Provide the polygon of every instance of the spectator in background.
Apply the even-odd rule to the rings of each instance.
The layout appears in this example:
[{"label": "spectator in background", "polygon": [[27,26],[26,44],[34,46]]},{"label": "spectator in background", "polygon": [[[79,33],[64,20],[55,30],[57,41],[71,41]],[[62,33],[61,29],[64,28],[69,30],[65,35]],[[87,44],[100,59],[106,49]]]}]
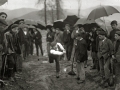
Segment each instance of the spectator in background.
[{"label": "spectator in background", "polygon": [[48,25],[46,26],[47,32],[46,40],[47,44],[47,54],[48,52],[49,62],[52,63],[54,62],[52,60],[51,62],[50,56],[49,58],[50,50],[50,46],[51,42],[53,42],[54,41],[55,31],[54,27],[50,25]]},{"label": "spectator in background", "polygon": [[115,84],[116,86],[120,85],[120,31],[116,31],[115,36],[116,43],[115,41],[114,46],[115,46],[114,49],[114,58],[113,56],[114,61],[115,73]]},{"label": "spectator in background", "polygon": [[[78,82],[78,84],[83,83],[85,80],[85,73],[84,66],[84,62],[86,59],[87,45],[86,40],[82,37],[82,33],[79,33],[77,37],[76,38],[77,42],[75,46],[75,57],[77,64],[77,77],[79,81]],[[79,79],[80,79],[81,80],[79,80]]]},{"label": "spectator in background", "polygon": [[65,27],[65,29],[63,33],[63,39],[64,37],[63,41],[65,46],[67,59],[69,61],[71,57],[71,53],[73,45],[73,39],[71,37],[72,31],[69,24],[66,24]]},{"label": "spectator in background", "polygon": [[8,15],[4,12],[0,12],[0,19],[5,20],[6,20],[7,16]]},{"label": "spectator in background", "polygon": [[106,88],[108,86],[108,82],[110,77],[110,66],[109,68],[110,64],[110,60],[113,55],[114,48],[111,40],[107,39],[106,34],[106,32],[105,31],[101,31],[100,33],[99,31],[99,39],[98,52],[98,56],[100,67],[100,71],[102,78],[101,85],[105,86]]},{"label": "spectator in background", "polygon": [[37,30],[37,28],[32,29],[34,30],[34,36],[33,37],[35,41],[36,51],[37,56],[39,56],[39,47],[41,51],[41,53],[42,57],[43,56],[43,52],[42,43],[42,37],[41,33]]},{"label": "spectator in background", "polygon": [[116,20],[114,20],[111,22],[111,26],[113,30],[110,32],[109,38],[113,43],[115,40],[115,35],[116,31],[120,31],[117,27],[117,25],[118,25]]},{"label": "spectator in background", "polygon": [[91,34],[92,34],[90,39],[91,41],[91,47],[92,51],[91,49],[91,54],[93,61],[93,65],[91,69],[96,69],[97,61],[97,55],[96,44],[97,32],[96,34],[97,26],[94,25],[92,28],[92,30]]}]

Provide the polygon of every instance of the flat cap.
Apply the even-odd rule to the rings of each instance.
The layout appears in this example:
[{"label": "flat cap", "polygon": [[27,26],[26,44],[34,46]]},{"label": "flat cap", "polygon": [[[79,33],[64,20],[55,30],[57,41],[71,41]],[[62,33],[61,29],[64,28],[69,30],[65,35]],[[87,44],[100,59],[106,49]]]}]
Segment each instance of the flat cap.
[{"label": "flat cap", "polygon": [[105,31],[101,31],[100,30],[99,35],[106,35],[106,32]]},{"label": "flat cap", "polygon": [[13,24],[11,27],[11,29],[18,27],[18,24]]}]

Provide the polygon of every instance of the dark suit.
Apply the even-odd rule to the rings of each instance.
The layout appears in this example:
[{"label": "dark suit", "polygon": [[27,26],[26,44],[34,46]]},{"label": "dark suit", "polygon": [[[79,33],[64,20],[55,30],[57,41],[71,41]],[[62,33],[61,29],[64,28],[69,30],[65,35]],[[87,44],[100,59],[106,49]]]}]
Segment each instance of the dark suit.
[{"label": "dark suit", "polygon": [[37,53],[36,51],[38,57],[39,55],[39,48],[40,46],[41,53],[43,57],[43,53],[42,42],[42,36],[40,32],[38,30],[37,33],[35,33],[34,37],[36,49]]},{"label": "dark suit", "polygon": [[63,39],[64,37],[63,41],[65,46],[67,59],[70,60],[71,56],[72,49],[73,45],[73,39],[71,37],[71,32],[68,32],[66,29],[63,33]]},{"label": "dark suit", "polygon": [[77,62],[84,62],[86,59],[87,45],[86,41],[83,39],[80,40],[78,37],[77,42],[75,49],[75,54]]}]

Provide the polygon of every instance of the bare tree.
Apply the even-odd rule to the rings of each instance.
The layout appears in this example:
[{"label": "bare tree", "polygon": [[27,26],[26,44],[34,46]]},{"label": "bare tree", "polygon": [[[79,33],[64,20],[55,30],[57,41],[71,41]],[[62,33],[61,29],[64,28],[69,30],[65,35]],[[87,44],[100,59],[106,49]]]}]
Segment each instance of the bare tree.
[{"label": "bare tree", "polygon": [[47,26],[47,1],[45,0],[38,0],[38,4],[45,2],[44,3],[44,9],[45,19],[45,23]]},{"label": "bare tree", "polygon": [[78,17],[80,17],[80,13],[82,0],[78,0]]}]

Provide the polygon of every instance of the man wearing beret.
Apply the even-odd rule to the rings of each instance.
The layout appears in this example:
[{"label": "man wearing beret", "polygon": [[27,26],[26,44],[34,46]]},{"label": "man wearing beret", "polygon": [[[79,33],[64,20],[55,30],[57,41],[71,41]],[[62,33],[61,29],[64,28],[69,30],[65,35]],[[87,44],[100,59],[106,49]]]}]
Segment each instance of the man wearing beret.
[{"label": "man wearing beret", "polygon": [[117,27],[117,22],[118,21],[114,20],[111,22],[111,26],[113,30],[110,32],[109,38],[113,43],[115,40],[115,35],[116,31],[120,31]]},{"label": "man wearing beret", "polygon": [[102,78],[102,80],[101,85],[102,83],[105,87],[108,86],[108,82],[110,77],[110,71],[109,67],[110,63],[110,60],[113,54],[114,48],[113,49],[113,45],[111,41],[112,40],[107,39],[106,34],[106,32],[104,31],[100,31],[99,34],[99,39],[100,39],[98,47],[98,56],[100,67],[100,71]]},{"label": "man wearing beret", "polygon": [[[21,51],[18,39],[18,34],[17,36],[18,30],[18,25],[17,24],[13,24],[11,27],[10,31],[6,32],[4,35],[4,43],[3,52],[4,56],[7,56],[3,58],[7,58],[3,60],[6,60],[2,62],[5,63],[5,61],[8,63],[6,63],[8,66],[8,76],[11,81],[14,81],[14,77],[13,79],[16,69],[16,53],[21,54]],[[2,67],[2,75],[3,77],[5,73],[4,68],[4,64]]]},{"label": "man wearing beret", "polygon": [[[114,54],[113,58],[114,62],[114,66],[115,70],[114,68],[115,72],[115,82],[116,88],[119,88],[117,86],[119,86],[120,84],[120,31],[116,31],[115,36],[115,40],[116,40],[114,44]],[[120,88],[119,89],[114,89],[116,90],[119,90]]]}]

